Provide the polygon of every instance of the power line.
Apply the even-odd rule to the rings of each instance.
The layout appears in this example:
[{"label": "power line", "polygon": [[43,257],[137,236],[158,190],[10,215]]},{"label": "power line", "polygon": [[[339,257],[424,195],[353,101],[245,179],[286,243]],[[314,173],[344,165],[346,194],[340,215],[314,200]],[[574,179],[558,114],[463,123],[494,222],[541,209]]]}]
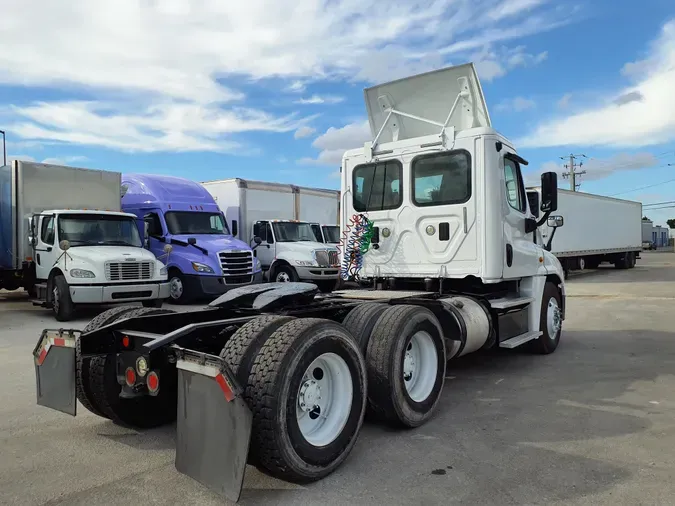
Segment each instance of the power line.
[{"label": "power line", "polygon": [[670,204],[675,204],[675,201],[663,201],[665,202],[660,202],[647,204],[643,204],[643,207],[648,206],[652,206]]},{"label": "power line", "polygon": [[[563,178],[570,178],[570,190],[575,192],[580,185],[576,181],[577,176],[581,175],[586,174],[586,170],[580,171],[575,170],[577,166],[574,161],[578,157],[588,158],[586,155],[582,154],[577,155],[571,154],[569,156],[569,165],[563,165],[569,171],[562,174]],[[582,161],[579,165],[579,168],[584,165]],[[559,157],[564,160],[568,157]]]},{"label": "power line", "polygon": [[651,208],[649,208],[645,211],[651,211],[665,209],[675,208],[675,205],[666,205],[668,206],[657,207]]},{"label": "power line", "polygon": [[[620,192],[608,195],[609,196],[614,196],[641,190],[646,189],[665,184],[675,181],[675,178],[673,178],[665,181],[653,184],[635,188],[633,189]],[[668,164],[666,165],[660,167],[663,167],[672,165],[674,164]]]}]

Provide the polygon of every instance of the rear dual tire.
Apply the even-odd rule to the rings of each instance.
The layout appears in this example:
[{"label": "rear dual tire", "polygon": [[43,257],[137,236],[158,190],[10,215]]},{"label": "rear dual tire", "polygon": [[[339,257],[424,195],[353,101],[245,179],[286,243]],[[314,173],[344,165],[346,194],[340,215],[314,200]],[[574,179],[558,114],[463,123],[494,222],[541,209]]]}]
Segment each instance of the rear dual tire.
[{"label": "rear dual tire", "polygon": [[440,398],[444,382],[446,366],[446,348],[441,326],[434,314],[424,307],[412,305],[391,305],[379,303],[365,303],[357,306],[345,317],[343,324],[354,336],[365,355],[368,371],[368,415],[394,425],[412,428],[420,426],[432,417]]},{"label": "rear dual tire", "polygon": [[[88,399],[94,413],[109,419],[116,424],[138,428],[153,428],[173,422],[176,418],[177,400],[177,372],[175,366],[166,364],[158,370],[162,385],[159,392],[155,397],[146,395],[129,399],[120,398],[121,386],[117,381],[117,371],[116,354],[108,354],[101,356],[94,356],[89,362],[88,375],[81,375],[81,381],[84,397]],[[175,313],[171,310],[152,308],[140,308],[134,307],[124,313],[120,308],[120,313],[115,316],[111,314],[106,323],[101,323],[99,327],[112,323],[123,318],[130,318]]]},{"label": "rear dual tire", "polygon": [[350,333],[340,325],[328,320],[312,318],[300,319],[277,316],[263,316],[241,327],[230,339],[221,353],[231,366],[236,377],[245,389],[244,398],[253,413],[252,437],[249,461],[273,476],[295,482],[312,482],[327,476],[343,463],[353,449],[362,425],[366,407],[367,372],[363,356]]}]

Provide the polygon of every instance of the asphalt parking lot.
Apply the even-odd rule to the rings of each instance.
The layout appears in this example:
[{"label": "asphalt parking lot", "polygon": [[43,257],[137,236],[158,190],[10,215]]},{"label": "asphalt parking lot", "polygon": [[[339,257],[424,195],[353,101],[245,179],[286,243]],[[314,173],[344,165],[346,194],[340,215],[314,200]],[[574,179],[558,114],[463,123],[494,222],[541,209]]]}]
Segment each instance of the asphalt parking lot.
[{"label": "asphalt parking lot", "polygon": [[[671,505],[675,496],[675,345],[675,253],[644,252],[635,269],[624,271],[607,268],[573,274],[567,282],[568,308],[561,345],[553,355],[533,356],[518,351],[475,355],[450,363],[443,401],[435,418],[418,430],[398,431],[367,424],[350,458],[337,472],[316,484],[301,487],[272,479],[249,467],[240,504],[396,505],[400,504],[533,505]],[[35,405],[35,374],[30,354],[42,328],[57,325],[48,311],[33,307],[23,294],[0,292],[0,504],[35,505],[224,504],[222,500],[174,469],[174,427],[144,432],[123,429],[80,408],[76,419]],[[72,325],[81,328],[95,313],[88,313]]]}]

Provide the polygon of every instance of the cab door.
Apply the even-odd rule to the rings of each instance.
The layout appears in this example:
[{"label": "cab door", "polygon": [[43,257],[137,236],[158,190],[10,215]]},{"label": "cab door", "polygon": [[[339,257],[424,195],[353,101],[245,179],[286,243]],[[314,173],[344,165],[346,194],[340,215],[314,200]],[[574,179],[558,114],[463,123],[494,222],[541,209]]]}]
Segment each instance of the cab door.
[{"label": "cab door", "polygon": [[257,236],[261,238],[262,242],[256,249],[257,258],[258,258],[264,271],[268,271],[275,257],[275,240],[272,231],[271,224],[267,221],[259,221],[253,224],[253,237]]},{"label": "cab door", "polygon": [[504,201],[502,207],[505,213],[503,227],[505,249],[503,275],[504,279],[511,279],[534,275],[538,271],[542,249],[536,245],[534,235],[536,231],[526,232],[526,222],[528,218],[532,218],[528,208],[528,202],[520,165],[518,158],[514,153],[507,153],[502,158],[503,182],[503,197]]},{"label": "cab door", "polygon": [[60,251],[56,244],[56,215],[39,215],[37,225],[37,234],[35,248],[36,278],[43,280],[47,279],[52,268],[58,258]]}]

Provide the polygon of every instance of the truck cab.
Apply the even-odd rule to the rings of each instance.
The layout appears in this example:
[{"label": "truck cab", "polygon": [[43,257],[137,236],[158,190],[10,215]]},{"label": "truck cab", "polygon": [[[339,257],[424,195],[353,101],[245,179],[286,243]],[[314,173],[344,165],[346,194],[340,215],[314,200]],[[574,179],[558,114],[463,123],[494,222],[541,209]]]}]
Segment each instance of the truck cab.
[{"label": "truck cab", "polygon": [[[341,170],[342,208],[341,229],[348,239],[341,274],[343,279],[357,278],[376,287],[390,290],[409,289],[482,293],[508,302],[495,302],[496,309],[513,306],[524,311],[520,331],[523,339],[539,336],[540,315],[559,322],[564,312],[564,273],[559,261],[536,236],[538,227],[546,223],[553,227],[562,226],[562,218],[550,215],[557,209],[557,179],[554,173],[542,174],[541,217],[538,221],[529,206],[522,172],[527,163],[517,152],[513,142],[492,128],[482,89],[472,63],[378,85],[364,91],[373,141],[345,153]],[[556,306],[555,311],[546,309],[549,303]],[[368,240],[364,245],[362,238],[367,232]],[[354,225],[367,222],[367,227]]]},{"label": "truck cab", "polygon": [[311,223],[292,220],[262,220],[253,223],[252,236],[258,238],[262,241],[256,249],[257,256],[267,274],[269,281],[280,282],[307,281],[316,284],[322,291],[327,292],[333,289],[338,281],[339,263],[338,251],[336,247],[318,242]]},{"label": "truck cab", "polygon": [[340,229],[339,225],[329,225],[316,223],[312,223],[311,226],[318,241],[327,244],[340,244]]},{"label": "truck cab", "polygon": [[37,298],[52,309],[58,321],[70,320],[76,306],[87,304],[107,304],[139,301],[149,307],[160,307],[169,294],[166,268],[152,253],[144,249],[135,216],[129,213],[88,210],[46,210],[31,217],[29,242],[33,249]]},{"label": "truck cab", "polygon": [[[144,243],[149,250],[164,259],[168,272],[170,287],[170,300],[174,303],[187,303],[201,297],[214,298],[233,288],[262,282],[262,267],[248,244],[233,237],[223,214],[209,193],[198,183],[177,177],[141,174],[122,174],[122,209],[131,213],[144,221]],[[168,243],[174,248],[168,256],[163,251]]]}]

